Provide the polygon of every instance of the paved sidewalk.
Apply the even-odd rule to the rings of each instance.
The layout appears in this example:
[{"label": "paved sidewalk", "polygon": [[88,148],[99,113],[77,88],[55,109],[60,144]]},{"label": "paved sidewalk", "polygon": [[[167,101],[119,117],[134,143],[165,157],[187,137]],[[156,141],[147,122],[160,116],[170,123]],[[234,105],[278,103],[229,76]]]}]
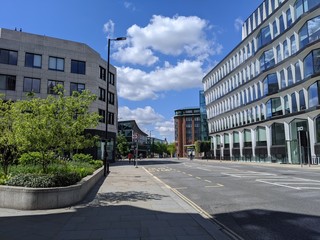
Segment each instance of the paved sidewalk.
[{"label": "paved sidewalk", "polygon": [[174,193],[170,188],[147,172],[141,165],[137,168],[125,162],[119,162],[110,167],[111,172],[106,178],[102,180],[83,202],[74,207],[50,210],[32,211],[24,211],[8,209],[0,209],[0,240],[7,240],[32,240],[45,240],[49,239],[64,240],[68,239],[115,240],[129,240],[133,239],[142,240],[169,240],[173,239],[190,240],[201,240],[212,239],[223,240],[231,239],[219,226],[201,214],[193,207]]}]

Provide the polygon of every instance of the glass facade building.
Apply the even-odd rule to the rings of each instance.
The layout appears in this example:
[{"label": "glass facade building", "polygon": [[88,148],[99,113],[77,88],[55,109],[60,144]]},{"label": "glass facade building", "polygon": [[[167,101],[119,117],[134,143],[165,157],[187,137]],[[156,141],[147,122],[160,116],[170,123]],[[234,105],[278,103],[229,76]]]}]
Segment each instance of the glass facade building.
[{"label": "glass facade building", "polygon": [[212,144],[212,153],[215,158],[250,161],[275,162],[299,164],[308,163],[319,163],[320,151],[320,112],[319,97],[320,65],[320,0],[265,0],[250,16],[244,23],[242,27],[242,41],[219,63],[203,78],[204,93],[208,120],[208,126]]}]

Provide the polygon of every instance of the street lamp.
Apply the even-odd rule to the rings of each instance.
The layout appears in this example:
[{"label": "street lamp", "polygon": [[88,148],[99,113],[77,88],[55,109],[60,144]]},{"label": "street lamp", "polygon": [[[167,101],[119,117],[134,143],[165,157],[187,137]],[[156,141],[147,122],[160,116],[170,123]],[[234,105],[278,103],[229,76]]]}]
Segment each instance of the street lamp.
[{"label": "street lamp", "polygon": [[109,174],[109,165],[107,152],[108,132],[108,122],[109,116],[108,112],[109,106],[109,90],[110,72],[110,42],[113,41],[119,41],[126,40],[126,37],[120,37],[112,39],[108,38],[108,43],[107,62],[107,81],[106,100],[106,119],[105,138],[105,150],[104,171],[104,175],[105,177],[108,172]]}]

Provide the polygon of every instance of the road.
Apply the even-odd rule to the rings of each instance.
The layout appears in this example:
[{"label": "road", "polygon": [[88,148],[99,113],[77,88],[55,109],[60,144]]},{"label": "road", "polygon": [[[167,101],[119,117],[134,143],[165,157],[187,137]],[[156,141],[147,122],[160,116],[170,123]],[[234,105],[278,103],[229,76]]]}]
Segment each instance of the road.
[{"label": "road", "polygon": [[211,160],[174,160],[164,159],[151,161],[143,160],[139,164],[161,181],[168,185],[188,202],[193,203],[227,228],[231,230],[243,239],[250,240],[288,239],[293,240],[320,239],[320,167],[309,168],[309,167],[292,166],[269,164],[229,162],[222,162]]}]

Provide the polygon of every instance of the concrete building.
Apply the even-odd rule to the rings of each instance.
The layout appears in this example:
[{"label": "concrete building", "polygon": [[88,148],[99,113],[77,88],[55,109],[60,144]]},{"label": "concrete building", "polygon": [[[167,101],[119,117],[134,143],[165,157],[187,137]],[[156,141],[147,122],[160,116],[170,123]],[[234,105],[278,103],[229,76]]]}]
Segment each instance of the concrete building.
[{"label": "concrete building", "polygon": [[[0,28],[0,93],[5,94],[5,98],[13,100],[24,99],[28,92],[34,92],[37,97],[45,98],[49,94],[53,94],[53,87],[58,84],[62,84],[66,90],[66,94],[72,94],[73,91],[80,91],[86,88],[98,96],[98,100],[91,106],[90,111],[99,113],[103,118],[97,129],[89,129],[88,131],[101,137],[101,141],[98,147],[93,152],[94,157],[103,159],[104,155],[106,120],[108,120],[108,141],[107,148],[109,161],[114,159],[114,149],[117,131],[117,112],[118,108],[117,93],[116,68],[110,65],[109,91],[106,95],[107,84],[106,79],[107,62],[95,51],[85,44],[76,42],[11,30]],[[106,103],[107,99],[109,106],[109,113],[106,117]]]},{"label": "concrete building", "polygon": [[242,26],[242,41],[220,62],[203,78],[209,130],[212,141],[212,150],[216,159],[220,158],[238,160],[290,163],[294,164],[315,163],[320,155],[320,42],[320,0],[265,0],[249,17]]}]

